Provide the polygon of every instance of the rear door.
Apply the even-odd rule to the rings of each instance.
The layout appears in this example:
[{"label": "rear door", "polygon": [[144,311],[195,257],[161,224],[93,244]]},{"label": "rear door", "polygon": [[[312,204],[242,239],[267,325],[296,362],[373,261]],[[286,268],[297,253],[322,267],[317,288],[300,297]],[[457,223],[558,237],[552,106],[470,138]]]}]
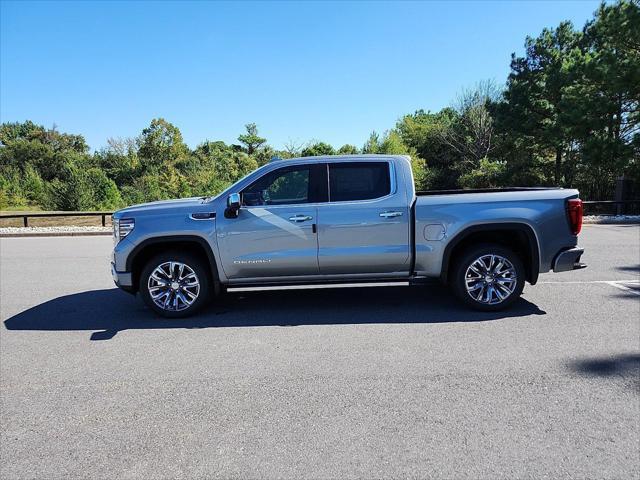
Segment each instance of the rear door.
[{"label": "rear door", "polygon": [[228,278],[257,279],[272,277],[318,275],[319,271],[317,257],[317,240],[315,230],[317,211],[316,203],[319,198],[318,171],[325,183],[319,187],[326,193],[326,176],[321,165],[311,165],[287,166],[267,173],[247,187],[241,193],[242,204],[237,218],[218,218],[217,231],[223,267]]},{"label": "rear door", "polygon": [[337,162],[328,164],[329,202],[318,205],[318,261],[321,274],[383,274],[408,272],[410,255],[409,249],[410,221],[409,209],[405,196],[398,189],[395,169],[391,161],[372,161],[368,162]]}]

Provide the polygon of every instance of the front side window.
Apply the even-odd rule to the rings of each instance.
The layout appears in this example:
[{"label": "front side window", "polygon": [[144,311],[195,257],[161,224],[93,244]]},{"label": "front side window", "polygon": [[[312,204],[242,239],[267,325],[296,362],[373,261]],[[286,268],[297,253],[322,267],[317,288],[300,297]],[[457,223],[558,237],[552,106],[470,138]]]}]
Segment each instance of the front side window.
[{"label": "front side window", "polygon": [[303,167],[288,167],[276,170],[265,175],[245,189],[242,193],[242,203],[246,206],[276,205],[297,204],[309,203],[310,169],[307,165]]},{"label": "front side window", "polygon": [[379,198],[388,195],[391,191],[389,167],[388,162],[347,162],[329,164],[329,198],[331,202],[340,201],[344,201],[365,200]]}]

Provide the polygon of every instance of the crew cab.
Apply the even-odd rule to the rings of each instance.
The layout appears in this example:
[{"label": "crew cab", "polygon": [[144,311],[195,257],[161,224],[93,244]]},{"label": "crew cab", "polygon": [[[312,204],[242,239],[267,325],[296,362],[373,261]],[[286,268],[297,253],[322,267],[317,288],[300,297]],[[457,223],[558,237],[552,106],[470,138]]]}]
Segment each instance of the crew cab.
[{"label": "crew cab", "polygon": [[227,287],[354,282],[398,281],[424,283],[426,279],[437,279],[450,286],[462,303],[480,310],[498,310],[509,306],[520,297],[525,281],[535,285],[540,273],[568,271],[586,266],[579,261],[584,249],[577,247],[582,221],[582,204],[577,190],[553,188],[515,188],[416,192],[409,157],[394,155],[359,155],[310,157],[273,161],[259,168],[215,197],[179,199],[132,206],[113,213],[114,247],[111,268],[115,284],[128,292],[139,293],[151,310],[164,317],[183,317],[194,313]]}]

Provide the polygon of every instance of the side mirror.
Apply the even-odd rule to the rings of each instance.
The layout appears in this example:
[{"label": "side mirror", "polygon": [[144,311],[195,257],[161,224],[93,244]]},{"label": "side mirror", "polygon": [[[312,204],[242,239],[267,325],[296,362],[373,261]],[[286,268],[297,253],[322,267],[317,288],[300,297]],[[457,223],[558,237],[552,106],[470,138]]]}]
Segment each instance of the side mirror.
[{"label": "side mirror", "polygon": [[232,209],[236,209],[236,210],[240,208],[240,194],[238,193],[230,193],[227,199],[227,207]]},{"label": "side mirror", "polygon": [[227,198],[227,207],[225,211],[225,218],[237,218],[239,214],[239,210],[241,205],[240,193],[230,193]]}]

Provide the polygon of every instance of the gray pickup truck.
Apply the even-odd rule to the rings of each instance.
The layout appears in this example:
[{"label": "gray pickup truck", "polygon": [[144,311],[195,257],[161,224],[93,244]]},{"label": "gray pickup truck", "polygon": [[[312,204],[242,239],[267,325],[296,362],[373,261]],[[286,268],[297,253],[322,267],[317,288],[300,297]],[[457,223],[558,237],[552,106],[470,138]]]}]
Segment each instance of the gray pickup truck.
[{"label": "gray pickup truck", "polygon": [[165,317],[184,317],[195,312],[227,287],[352,282],[398,281],[424,283],[426,279],[437,279],[449,285],[463,303],[480,310],[497,310],[507,307],[520,297],[525,281],[535,285],[540,272],[560,272],[585,267],[579,260],[584,250],[576,246],[582,222],[582,204],[576,189],[518,188],[416,192],[409,158],[405,156],[361,155],[312,157],[272,161],[243,178],[216,197],[194,198],[154,202],[125,208],[113,214],[115,244],[111,268],[116,285],[131,293],[139,292],[148,307]]}]

